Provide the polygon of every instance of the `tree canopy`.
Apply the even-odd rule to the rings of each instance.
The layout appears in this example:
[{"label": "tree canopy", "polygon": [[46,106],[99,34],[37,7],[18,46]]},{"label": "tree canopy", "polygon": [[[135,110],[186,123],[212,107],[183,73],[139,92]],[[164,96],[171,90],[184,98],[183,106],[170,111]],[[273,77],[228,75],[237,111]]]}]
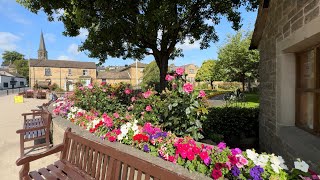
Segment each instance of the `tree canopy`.
[{"label": "tree canopy", "polygon": [[160,82],[159,79],[159,69],[156,62],[154,61],[153,61],[150,63],[144,68],[143,73],[144,74],[142,84],[144,86],[158,86]]},{"label": "tree canopy", "polygon": [[200,68],[197,72],[195,79],[197,81],[205,81],[210,83],[212,90],[213,88],[213,81],[217,80],[216,75],[215,68],[215,64],[216,64],[215,60],[208,60],[203,62]]},{"label": "tree canopy", "polygon": [[153,55],[160,71],[160,88],[164,89],[166,84],[165,80],[165,76],[168,70],[168,59],[183,55],[181,49],[176,48],[177,43],[200,41],[201,49],[209,47],[209,43],[217,41],[218,39],[214,26],[219,24],[222,16],[226,17],[228,21],[232,22],[232,27],[237,30],[241,27],[241,14],[239,10],[240,6],[246,6],[248,10],[256,9],[258,5],[258,0],[142,0],[92,0],[88,1],[78,0],[63,0],[55,1],[33,0],[18,0],[18,2],[25,6],[32,12],[36,13],[42,9],[48,16],[49,20],[54,20],[55,13],[58,13],[58,19],[64,23],[65,28],[64,35],[69,36],[75,36],[79,35],[81,29],[87,29],[89,33],[87,38],[80,47],[80,50],[89,50],[89,57],[99,58],[102,63],[109,57],[107,56],[127,58],[143,59],[145,55]]},{"label": "tree canopy", "polygon": [[2,54],[2,60],[3,58],[2,66],[7,66],[11,64],[15,64],[13,63],[17,60],[22,60],[24,59],[24,55],[16,51],[4,51]]},{"label": "tree canopy", "polygon": [[245,82],[253,79],[258,78],[259,53],[257,50],[249,50],[250,42],[251,42],[252,32],[245,32],[240,31],[233,36],[228,37],[226,44],[219,49],[218,56],[218,60],[217,64],[221,70],[222,74],[227,80],[232,81],[238,81],[242,82],[243,86],[243,91]]}]

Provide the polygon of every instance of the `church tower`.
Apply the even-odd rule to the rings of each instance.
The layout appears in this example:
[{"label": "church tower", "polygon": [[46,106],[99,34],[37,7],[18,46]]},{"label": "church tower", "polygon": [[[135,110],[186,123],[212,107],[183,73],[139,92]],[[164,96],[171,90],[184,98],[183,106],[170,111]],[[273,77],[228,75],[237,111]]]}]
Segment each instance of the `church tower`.
[{"label": "church tower", "polygon": [[38,53],[38,60],[47,60],[48,58],[46,49],[44,40],[42,31],[41,30],[40,43]]}]

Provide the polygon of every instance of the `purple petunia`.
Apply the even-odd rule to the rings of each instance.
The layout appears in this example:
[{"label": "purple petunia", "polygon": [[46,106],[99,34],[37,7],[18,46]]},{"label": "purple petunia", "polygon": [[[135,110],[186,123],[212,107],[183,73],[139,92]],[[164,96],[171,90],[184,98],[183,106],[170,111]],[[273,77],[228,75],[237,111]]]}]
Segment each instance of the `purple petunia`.
[{"label": "purple petunia", "polygon": [[209,156],[203,160],[206,165],[206,166],[210,165],[211,161],[210,157]]},{"label": "purple petunia", "polygon": [[240,175],[240,171],[238,167],[237,166],[233,166],[231,170],[231,171],[233,175],[233,176],[238,177]]},{"label": "purple petunia", "polygon": [[150,150],[148,146],[148,144],[145,144],[143,147],[144,152],[150,152]]},{"label": "purple petunia", "polygon": [[262,173],[264,172],[263,168],[262,168],[259,166],[254,166],[254,167],[250,169],[250,174],[253,179],[254,180],[262,180],[261,176],[261,172]]}]

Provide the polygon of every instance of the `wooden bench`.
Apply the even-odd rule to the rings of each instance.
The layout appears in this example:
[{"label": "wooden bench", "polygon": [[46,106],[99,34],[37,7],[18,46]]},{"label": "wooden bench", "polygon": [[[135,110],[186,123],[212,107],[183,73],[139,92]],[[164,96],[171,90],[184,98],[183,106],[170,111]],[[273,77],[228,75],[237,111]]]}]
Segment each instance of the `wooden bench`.
[{"label": "wooden bench", "polygon": [[[175,180],[190,179],[184,176],[179,175],[153,164],[139,158],[117,150],[111,147],[84,138],[72,133],[69,127],[64,134],[64,139],[62,144],[60,144],[45,152],[33,155],[29,155],[18,159],[15,164],[19,166],[22,165],[19,175],[20,179],[74,179],[79,180],[83,179],[112,180],[120,180],[118,179],[127,180],[138,180],[142,179],[149,180],[151,179],[156,180]],[[29,172],[30,170],[30,162],[58,152],[60,152],[60,159],[52,164],[38,170]],[[146,156],[150,156],[147,153]]]},{"label": "wooden bench", "polygon": [[25,94],[25,98],[34,98],[34,92],[32,91],[26,91]]},{"label": "wooden bench", "polygon": [[[33,112],[29,113],[23,113],[22,115],[24,118],[23,125],[23,129],[20,129],[15,132],[19,134],[20,134],[20,150],[21,158],[24,154],[24,150],[32,148],[42,147],[43,146],[47,146],[48,149],[50,145],[50,139],[49,139],[51,120],[51,115],[48,111],[42,110],[30,110]],[[38,140],[39,139],[45,139],[45,143],[35,145],[27,147],[24,146],[24,143],[30,141]]]},{"label": "wooden bench", "polygon": [[39,99],[46,99],[46,92],[42,91],[38,91],[36,95],[36,98]]}]

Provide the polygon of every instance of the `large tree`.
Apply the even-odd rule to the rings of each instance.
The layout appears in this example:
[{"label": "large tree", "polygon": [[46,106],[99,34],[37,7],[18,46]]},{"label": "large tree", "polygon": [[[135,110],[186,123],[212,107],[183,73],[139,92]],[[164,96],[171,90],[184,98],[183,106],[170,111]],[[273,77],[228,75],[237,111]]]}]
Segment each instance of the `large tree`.
[{"label": "large tree", "polygon": [[4,51],[2,54],[2,60],[3,58],[2,66],[7,66],[14,63],[17,60],[22,60],[24,59],[24,55],[18,52],[14,51]]},{"label": "large tree", "polygon": [[14,65],[16,66],[17,73],[25,77],[26,77],[27,80],[29,80],[29,68],[28,61],[24,59],[20,60],[18,60],[14,61]]},{"label": "large tree", "polygon": [[183,43],[187,40],[192,43],[196,40],[200,41],[201,49],[209,47],[209,43],[218,39],[214,26],[220,23],[221,16],[225,16],[232,23],[232,27],[237,30],[241,27],[240,22],[240,15],[239,8],[245,5],[249,11],[257,8],[258,0],[129,0],[92,0],[88,1],[80,0],[62,0],[56,1],[32,0],[19,0],[17,1],[36,14],[41,9],[47,14],[50,20],[54,20],[54,12],[59,13],[58,18],[64,23],[65,27],[64,35],[71,36],[78,36],[81,28],[87,29],[89,33],[87,38],[79,49],[89,51],[89,57],[99,58],[102,63],[108,56],[117,57],[143,59],[145,55],[153,55],[160,70],[160,86],[163,90],[166,84],[165,77],[168,70],[168,60],[182,54],[182,50],[175,47],[179,43]]},{"label": "large tree", "polygon": [[210,83],[212,89],[214,88],[213,85],[213,81],[218,80],[217,77],[217,72],[215,70],[215,60],[208,60],[203,62],[200,68],[197,72],[195,79],[197,81],[205,81]]},{"label": "large tree", "polygon": [[142,84],[145,86],[154,86],[158,87],[159,83],[160,83],[159,78],[159,69],[156,62],[154,61],[153,61],[150,63],[144,68],[143,73],[143,79]]},{"label": "large tree", "polygon": [[218,56],[218,60],[217,64],[226,79],[232,81],[238,81],[242,82],[243,90],[245,90],[245,82],[258,78],[259,53],[257,50],[249,50],[250,42],[251,42],[252,32],[244,32],[240,31],[234,35],[229,37],[226,44],[219,49]]}]

